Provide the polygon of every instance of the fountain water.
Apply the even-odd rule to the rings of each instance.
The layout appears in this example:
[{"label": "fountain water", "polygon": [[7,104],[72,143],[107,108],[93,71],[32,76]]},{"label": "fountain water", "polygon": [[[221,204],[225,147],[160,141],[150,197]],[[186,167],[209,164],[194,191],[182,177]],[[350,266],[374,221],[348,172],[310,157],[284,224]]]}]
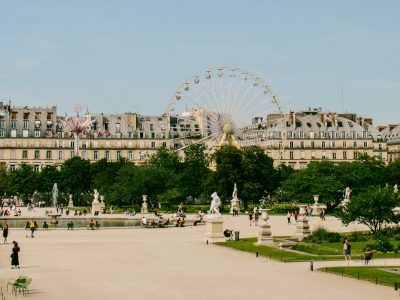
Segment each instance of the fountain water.
[{"label": "fountain water", "polygon": [[57,183],[54,183],[52,191],[52,193],[53,207],[56,207],[57,205],[58,194],[58,190]]}]

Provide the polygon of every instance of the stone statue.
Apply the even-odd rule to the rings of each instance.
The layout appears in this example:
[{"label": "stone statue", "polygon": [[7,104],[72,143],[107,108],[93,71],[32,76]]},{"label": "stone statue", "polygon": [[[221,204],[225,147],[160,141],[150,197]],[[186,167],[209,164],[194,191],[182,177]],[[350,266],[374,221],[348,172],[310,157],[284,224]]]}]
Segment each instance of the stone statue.
[{"label": "stone statue", "polygon": [[396,183],[394,186],[394,193],[398,193],[398,187]]},{"label": "stone statue", "polygon": [[56,207],[57,205],[58,194],[58,190],[57,183],[54,183],[52,191],[52,193],[53,207]]},{"label": "stone statue", "polygon": [[237,199],[237,186],[235,182],[234,187],[234,189],[232,195],[232,199]]},{"label": "stone statue", "polygon": [[99,194],[97,190],[98,189],[94,189],[94,201],[98,201]]},{"label": "stone statue", "polygon": [[346,187],[345,191],[344,192],[344,200],[348,200],[350,199],[350,195],[352,191],[349,187]]},{"label": "stone statue", "polygon": [[208,214],[216,215],[220,216],[219,208],[221,204],[221,201],[219,197],[215,191],[211,196],[212,198],[211,206],[210,207],[210,211],[209,209]]}]

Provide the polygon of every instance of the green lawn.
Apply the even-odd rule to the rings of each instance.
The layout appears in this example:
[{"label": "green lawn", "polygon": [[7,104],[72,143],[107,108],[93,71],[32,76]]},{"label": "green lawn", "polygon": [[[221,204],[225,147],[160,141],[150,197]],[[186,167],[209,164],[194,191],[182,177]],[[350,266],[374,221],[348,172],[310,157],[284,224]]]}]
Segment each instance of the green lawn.
[{"label": "green lawn", "polygon": [[[292,249],[298,251],[296,252],[291,251],[288,249],[281,250],[277,248],[264,246],[256,246],[255,243],[258,238],[245,238],[238,241],[232,241],[217,243],[217,245],[235,249],[256,254],[257,251],[259,255],[284,262],[309,261],[334,260],[340,260],[344,259],[342,252],[342,243],[323,243],[319,244],[307,243],[301,243],[298,245],[292,247]],[[358,260],[362,259],[362,250],[365,245],[369,243],[368,241],[366,242],[352,242],[353,249],[352,254],[352,260]],[[400,255],[396,253],[375,253],[373,258],[396,258]],[[280,239],[274,239],[274,243],[279,243]]]},{"label": "green lawn", "polygon": [[400,282],[400,275],[388,272],[382,269],[397,268],[399,267],[376,267],[366,266],[364,267],[329,267],[318,269],[321,271],[350,277],[362,280],[370,281],[374,283],[383,285],[394,286],[395,282]]},{"label": "green lawn", "polygon": [[271,259],[278,260],[284,262],[308,261],[325,260],[336,260],[343,259],[343,256],[337,257],[339,256],[334,257],[325,255],[314,256],[306,253],[302,254],[285,250],[281,250],[277,248],[264,246],[257,246],[253,244],[257,241],[257,238],[245,238],[238,241],[230,241],[226,242],[216,243],[217,245],[235,249],[256,254],[257,251],[261,256],[268,257]]}]

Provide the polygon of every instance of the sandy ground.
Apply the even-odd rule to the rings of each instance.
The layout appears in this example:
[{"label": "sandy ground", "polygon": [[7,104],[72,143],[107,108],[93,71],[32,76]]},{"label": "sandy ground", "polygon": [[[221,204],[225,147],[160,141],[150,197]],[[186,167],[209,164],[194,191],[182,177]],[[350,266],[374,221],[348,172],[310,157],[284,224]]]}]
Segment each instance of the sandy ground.
[{"label": "sandy ground", "polygon": [[[178,228],[152,229],[137,228],[123,229],[77,230],[72,231],[62,230],[37,231],[34,238],[28,238],[25,230],[10,230],[9,241],[15,240],[19,242],[21,247],[20,260],[21,270],[10,269],[11,244],[0,245],[0,279],[4,290],[9,277],[16,277],[21,274],[33,277],[30,298],[37,299],[175,299],[231,299],[342,299],[399,299],[399,294],[391,287],[376,286],[370,283],[309,270],[309,263],[281,263],[262,258],[257,258],[253,255],[218,246],[206,245],[203,241],[205,226]],[[249,226],[246,215],[235,219],[224,215],[225,227],[240,231],[241,237],[256,236],[257,227]],[[274,235],[292,234],[295,230],[295,225],[287,225],[285,216],[272,216],[269,221]],[[339,221],[328,217],[322,226],[337,231],[349,231],[363,228],[359,225],[343,227]],[[316,262],[315,268],[327,265],[344,265],[344,262]],[[392,261],[375,261],[375,265],[382,264],[400,265],[400,260]],[[310,223],[313,228],[322,225],[318,218],[313,218]],[[6,299],[12,299],[11,293],[5,292]],[[360,261],[352,265],[361,265]],[[31,216],[42,212],[37,211]]]}]

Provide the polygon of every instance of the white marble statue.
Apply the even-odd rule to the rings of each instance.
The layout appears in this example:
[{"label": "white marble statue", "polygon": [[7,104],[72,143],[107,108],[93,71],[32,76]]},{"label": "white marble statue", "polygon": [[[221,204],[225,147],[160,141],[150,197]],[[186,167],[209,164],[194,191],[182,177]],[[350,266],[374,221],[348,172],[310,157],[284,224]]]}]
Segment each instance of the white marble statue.
[{"label": "white marble statue", "polygon": [[349,187],[346,187],[345,191],[344,192],[344,200],[348,200],[350,199],[350,195],[352,191]]},{"label": "white marble statue", "polygon": [[219,208],[221,204],[221,201],[218,195],[217,196],[217,192],[215,192],[211,195],[212,199],[211,205],[210,207],[210,211],[209,209],[208,214],[216,215],[220,216]]},{"label": "white marble statue", "polygon": [[234,185],[234,189],[232,195],[232,199],[237,199],[237,191],[238,193],[237,188],[236,182]]},{"label": "white marble statue", "polygon": [[57,183],[54,183],[52,191],[52,193],[53,207],[56,207],[57,206],[58,194],[58,190]]},{"label": "white marble statue", "polygon": [[394,193],[398,193],[398,187],[396,183],[394,186]]},{"label": "white marble statue", "polygon": [[98,201],[99,195],[98,191],[96,190],[98,189],[94,189],[94,201]]}]

